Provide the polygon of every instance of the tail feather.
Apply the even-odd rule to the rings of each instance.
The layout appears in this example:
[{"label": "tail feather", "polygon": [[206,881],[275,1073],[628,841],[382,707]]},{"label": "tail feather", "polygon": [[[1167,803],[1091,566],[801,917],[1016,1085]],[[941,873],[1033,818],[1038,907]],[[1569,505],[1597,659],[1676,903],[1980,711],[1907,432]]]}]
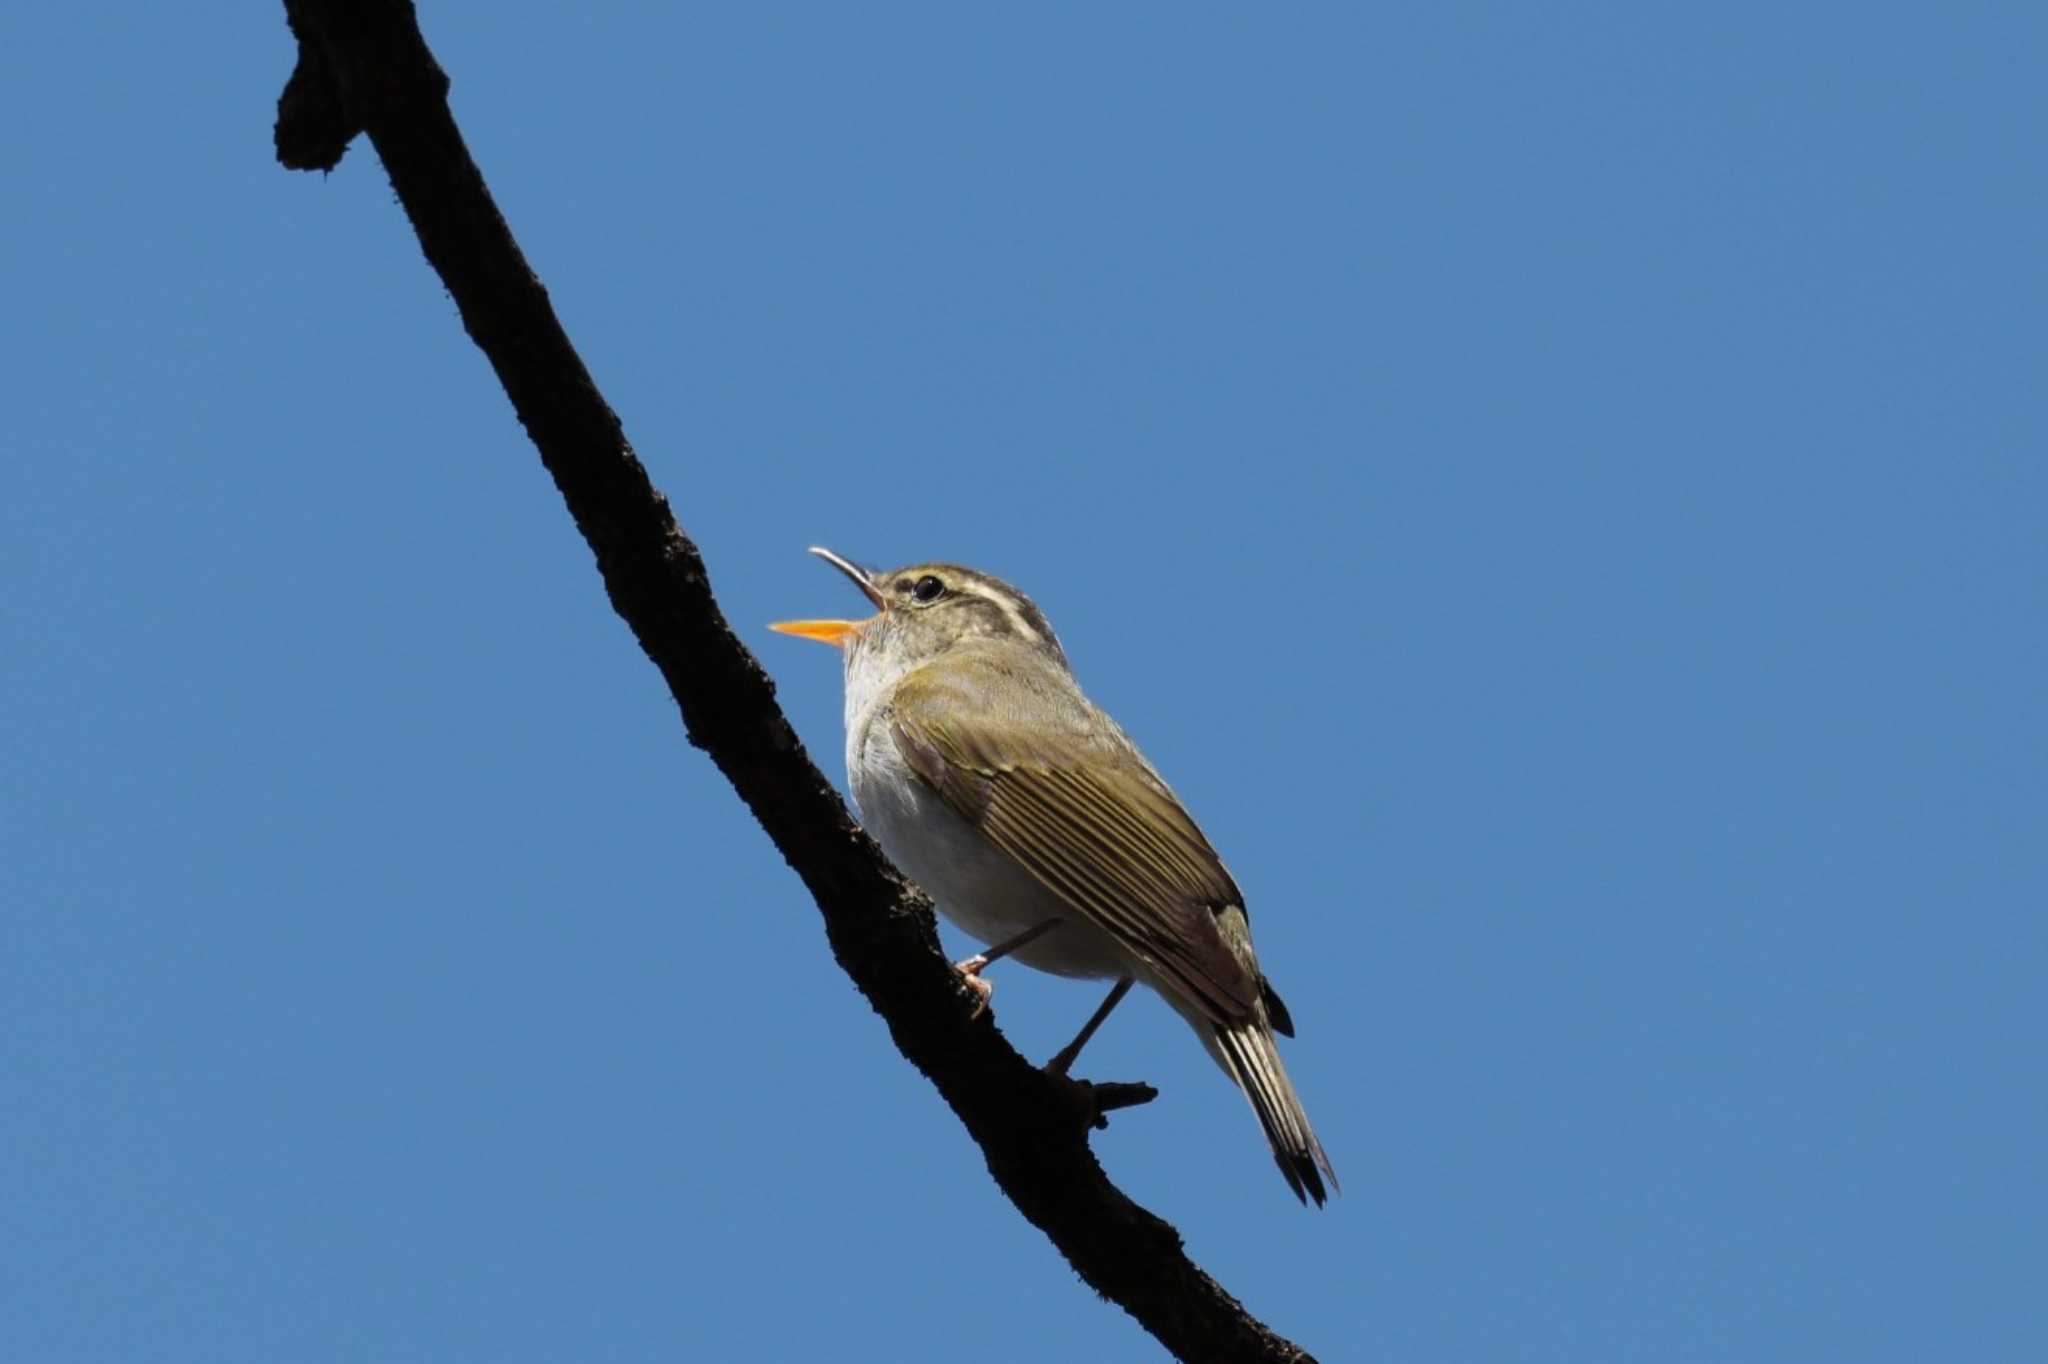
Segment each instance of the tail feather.
[{"label": "tail feather", "polygon": [[1305,1204],[1311,1197],[1319,1208],[1326,1202],[1325,1175],[1332,1190],[1338,1186],[1336,1174],[1312,1127],[1282,1063],[1271,1030],[1258,1021],[1249,1021],[1235,1026],[1213,1028],[1214,1052],[1248,1099],[1269,1142],[1281,1172],[1294,1194]]}]

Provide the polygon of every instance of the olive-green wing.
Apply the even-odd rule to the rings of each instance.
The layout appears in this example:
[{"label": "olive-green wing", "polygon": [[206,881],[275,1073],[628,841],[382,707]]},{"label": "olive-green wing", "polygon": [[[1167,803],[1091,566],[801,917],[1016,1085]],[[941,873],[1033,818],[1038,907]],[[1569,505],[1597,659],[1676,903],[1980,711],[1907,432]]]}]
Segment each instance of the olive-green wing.
[{"label": "olive-green wing", "polygon": [[1031,689],[1006,688],[1000,726],[990,721],[983,688],[957,674],[948,681],[916,673],[897,686],[890,720],[901,752],[914,772],[993,843],[1084,917],[1108,932],[1217,1022],[1239,1021],[1252,1013],[1262,987],[1257,973],[1218,929],[1217,914],[1242,902],[1241,893],[1192,819],[1122,737],[1109,727],[1074,724],[1075,710]]}]

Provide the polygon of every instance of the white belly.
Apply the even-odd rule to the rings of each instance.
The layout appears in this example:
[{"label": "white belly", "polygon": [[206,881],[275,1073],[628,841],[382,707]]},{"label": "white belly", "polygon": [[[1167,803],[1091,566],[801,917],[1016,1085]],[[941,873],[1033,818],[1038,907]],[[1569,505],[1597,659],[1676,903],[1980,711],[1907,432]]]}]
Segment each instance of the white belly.
[{"label": "white belly", "polygon": [[958,816],[902,762],[884,724],[869,731],[866,752],[856,757],[849,742],[849,783],[865,827],[897,866],[923,887],[950,921],[983,943],[995,945],[1051,918],[1062,919],[1062,925],[1015,952],[1014,958],[1040,970],[1068,977],[1103,978],[1145,973],[1113,938],[1084,919]]}]

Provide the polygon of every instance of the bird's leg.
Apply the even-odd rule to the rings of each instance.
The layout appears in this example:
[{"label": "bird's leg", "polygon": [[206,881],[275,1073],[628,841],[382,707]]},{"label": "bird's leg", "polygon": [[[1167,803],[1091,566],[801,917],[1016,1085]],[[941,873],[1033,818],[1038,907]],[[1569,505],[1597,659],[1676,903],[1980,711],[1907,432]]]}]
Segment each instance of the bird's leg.
[{"label": "bird's leg", "polygon": [[1048,1061],[1045,1068],[1053,1074],[1065,1076],[1082,1049],[1133,985],[1133,977],[1124,976],[1117,981],[1105,999],[1083,1026],[1075,1038]]},{"label": "bird's leg", "polygon": [[1060,919],[1056,917],[1044,921],[1000,943],[993,945],[984,952],[955,963],[954,968],[963,983],[978,999],[972,1017],[977,1017],[986,1009],[993,994],[993,985],[981,977],[981,972],[992,963],[1027,945],[1060,923]]}]

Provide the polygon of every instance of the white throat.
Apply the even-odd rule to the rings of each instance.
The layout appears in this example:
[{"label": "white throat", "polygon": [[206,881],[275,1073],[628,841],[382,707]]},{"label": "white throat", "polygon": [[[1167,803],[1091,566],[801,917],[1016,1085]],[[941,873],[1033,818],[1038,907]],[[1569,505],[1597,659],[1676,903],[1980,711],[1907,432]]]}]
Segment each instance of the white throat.
[{"label": "white throat", "polygon": [[[858,765],[856,756],[874,713],[904,676],[925,661],[905,657],[902,651],[882,647],[884,639],[861,637],[850,642],[845,657],[845,725],[849,777]],[[882,622],[877,620],[871,628],[881,627]]]}]

